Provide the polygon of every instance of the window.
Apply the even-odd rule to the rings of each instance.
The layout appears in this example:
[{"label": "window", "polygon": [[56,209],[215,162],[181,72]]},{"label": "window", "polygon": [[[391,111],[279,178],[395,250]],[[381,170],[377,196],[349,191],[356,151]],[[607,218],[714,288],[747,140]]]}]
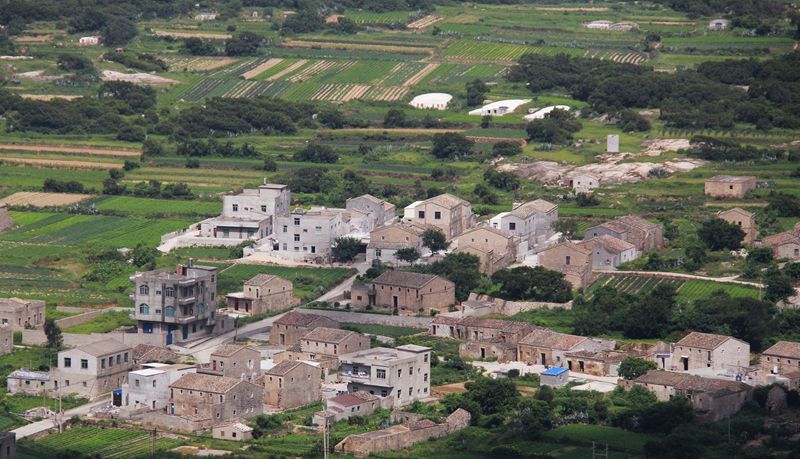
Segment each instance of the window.
[{"label": "window", "polygon": [[386,377],[386,370],[384,369],[377,369],[376,372],[376,378],[381,379],[385,379]]},{"label": "window", "polygon": [[425,212],[423,211],[419,211],[418,214],[418,218],[420,219],[424,219],[425,217]]},{"label": "window", "polygon": [[238,204],[232,204],[232,210],[235,212],[239,211],[238,210]]},{"label": "window", "polygon": [[112,356],[108,358],[108,366],[111,367],[114,365],[114,360],[113,356]]},{"label": "window", "polygon": [[295,234],[293,235],[293,239],[295,242],[299,242],[300,240],[300,234]]},{"label": "window", "polygon": [[429,359],[429,355],[428,354],[424,354],[424,362],[426,362],[427,363]]},{"label": "window", "polygon": [[174,288],[170,287],[166,287],[164,291],[164,295],[167,297],[174,297]]},{"label": "window", "polygon": [[106,368],[106,360],[107,359],[103,358],[101,360],[101,367],[102,369]]},{"label": "window", "polygon": [[571,256],[566,256],[565,259],[565,263],[566,265],[570,265],[571,263]]},{"label": "window", "polygon": [[175,308],[171,306],[169,306],[165,308],[165,316],[170,317],[174,317],[175,315]]},{"label": "window", "polygon": [[140,381],[139,379],[135,379],[135,387],[140,387]]},{"label": "window", "polygon": [[427,382],[428,380],[428,373],[425,373],[424,376],[424,382]]},{"label": "window", "polygon": [[413,367],[409,367],[409,375],[413,375]]},{"label": "window", "polygon": [[409,397],[413,395],[413,389],[411,386],[408,391],[408,393]]},{"label": "window", "polygon": [[124,355],[124,362],[127,363],[129,361],[128,352],[125,352]]},{"label": "window", "polygon": [[66,368],[70,368],[71,366],[71,358],[67,357],[65,357],[64,360],[64,367]]},{"label": "window", "polygon": [[295,218],[293,219],[294,223],[295,226],[299,226],[300,224],[300,218]]},{"label": "window", "polygon": [[263,212],[267,212],[267,206],[265,205],[261,205],[261,211]]},{"label": "window", "polygon": [[382,256],[382,252],[381,249],[376,249],[375,251],[375,255],[376,257],[380,257]]},{"label": "window", "polygon": [[81,359],[81,369],[88,369],[88,359]]},{"label": "window", "polygon": [[121,354],[118,354],[116,357],[116,362],[118,365],[121,364]]},{"label": "window", "polygon": [[435,211],[434,214],[434,219],[439,220],[441,219],[441,212],[439,211]]},{"label": "window", "polygon": [[148,295],[149,293],[149,287],[146,285],[141,285],[139,288],[139,293],[142,295]]},{"label": "window", "polygon": [[514,222],[510,222],[509,225],[509,230],[515,230],[516,228],[516,223]]},{"label": "window", "polygon": [[402,369],[398,369],[397,374],[398,374],[398,378],[401,377],[402,373]]},{"label": "window", "polygon": [[314,232],[315,230],[315,234],[319,235],[322,234],[322,227],[320,226],[316,226]]},{"label": "window", "polygon": [[139,313],[142,314],[149,314],[149,307],[148,305],[143,303],[144,304],[140,304],[139,309]]}]

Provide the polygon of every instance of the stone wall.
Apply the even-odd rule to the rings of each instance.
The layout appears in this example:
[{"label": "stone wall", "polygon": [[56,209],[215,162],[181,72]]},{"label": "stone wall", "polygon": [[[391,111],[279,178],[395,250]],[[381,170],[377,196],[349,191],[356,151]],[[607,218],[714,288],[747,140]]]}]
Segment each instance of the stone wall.
[{"label": "stone wall", "polygon": [[194,434],[198,434],[212,427],[212,419],[194,421],[178,416],[169,415],[157,412],[151,412],[142,415],[141,422],[148,425],[174,431]]},{"label": "stone wall", "polygon": [[[117,332],[111,332],[103,334],[98,333],[86,334],[63,333],[64,346],[69,347],[74,347],[99,341],[110,338],[133,347],[139,344],[147,344],[163,346],[162,340],[162,335],[154,334],[131,333]],[[43,331],[39,330],[22,330],[23,338],[21,343],[32,345],[42,345],[47,343],[47,338]]]},{"label": "stone wall", "polygon": [[336,320],[340,322],[347,322],[365,324],[376,324],[390,326],[403,326],[424,328],[428,328],[434,317],[426,317],[394,316],[385,314],[363,313],[356,312],[314,309],[304,309],[298,308],[297,311],[300,312],[325,316]]},{"label": "stone wall", "polygon": [[[572,301],[565,303],[535,302],[524,302],[504,300],[481,294],[470,293],[468,301],[478,301],[492,303],[491,314],[513,315],[525,311],[540,309],[552,309],[557,308],[572,309]],[[470,316],[469,312],[465,311],[465,316]]]},{"label": "stone wall", "polygon": [[74,326],[88,322],[95,318],[114,310],[113,308],[107,308],[105,309],[91,310],[91,311],[82,313],[72,316],[56,320],[55,322],[62,330]]},{"label": "stone wall", "polygon": [[9,228],[13,225],[13,220],[7,211],[6,207],[4,205],[0,205],[0,232],[1,232]]}]

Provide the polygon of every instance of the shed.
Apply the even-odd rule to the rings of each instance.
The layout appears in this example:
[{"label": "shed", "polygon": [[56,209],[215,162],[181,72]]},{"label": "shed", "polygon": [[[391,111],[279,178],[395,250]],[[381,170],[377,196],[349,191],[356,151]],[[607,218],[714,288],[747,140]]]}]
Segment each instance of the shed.
[{"label": "shed", "polygon": [[567,384],[569,375],[569,371],[567,368],[557,367],[553,367],[544,371],[540,376],[540,384],[544,386],[561,387]]},{"label": "shed", "polygon": [[213,427],[212,432],[212,436],[214,439],[218,439],[234,441],[248,441],[253,439],[253,429],[240,421],[227,423]]}]

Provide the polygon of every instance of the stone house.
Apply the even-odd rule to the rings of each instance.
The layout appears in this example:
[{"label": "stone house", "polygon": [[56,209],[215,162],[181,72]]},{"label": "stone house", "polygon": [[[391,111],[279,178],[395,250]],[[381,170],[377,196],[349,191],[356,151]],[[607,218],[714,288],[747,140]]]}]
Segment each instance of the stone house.
[{"label": "stone house", "polygon": [[744,198],[748,193],[756,188],[756,176],[743,176],[719,175],[707,179],[704,184],[704,191],[706,195],[718,198]]},{"label": "stone house", "polygon": [[721,219],[729,223],[737,225],[744,231],[745,235],[743,242],[751,245],[756,239],[757,235],[757,229],[755,221],[755,214],[753,213],[737,207],[737,208],[730,209],[718,212],[717,216]]},{"label": "stone house", "polygon": [[287,185],[277,184],[269,184],[265,182],[256,189],[245,189],[234,195],[227,195],[223,197],[223,210],[220,216],[208,219],[199,223],[201,237],[224,239],[237,240],[256,240],[264,238],[273,233],[275,217],[279,215],[286,215],[290,212],[291,192]]},{"label": "stone house", "polygon": [[404,208],[404,220],[423,225],[431,225],[440,229],[448,240],[461,234],[473,225],[474,219],[471,203],[453,195],[445,193],[423,201],[417,201]]},{"label": "stone house", "polygon": [[555,234],[555,225],[558,219],[558,206],[542,199],[537,199],[523,204],[514,206],[510,212],[503,212],[493,217],[488,221],[491,227],[500,230],[517,237],[528,246],[534,246],[542,244]]},{"label": "stone house", "polygon": [[394,219],[396,209],[395,205],[375,197],[369,194],[365,194],[354,198],[348,198],[346,201],[346,210],[357,210],[368,213],[374,222],[375,227],[383,226]]},{"label": "stone house", "polygon": [[572,188],[576,194],[583,193],[590,193],[596,188],[600,187],[601,182],[601,178],[595,174],[583,173],[568,174],[562,181],[562,186],[568,188]]},{"label": "stone house", "polygon": [[14,327],[10,324],[0,324],[0,355],[11,353],[13,351],[14,339],[13,341]]},{"label": "stone house", "polygon": [[777,382],[785,385],[790,390],[796,390],[800,389],[800,343],[785,341],[779,341],[761,353],[760,360],[762,383],[766,385]]},{"label": "stone house", "polygon": [[270,344],[284,346],[292,346],[299,343],[300,339],[312,330],[318,327],[339,328],[339,322],[333,319],[319,315],[290,311],[274,321],[270,333]]},{"label": "stone house", "polygon": [[11,227],[14,223],[12,218],[8,212],[7,207],[4,203],[0,203],[0,233]]},{"label": "stone house", "polygon": [[780,233],[765,238],[762,242],[762,246],[772,248],[774,258],[781,260],[785,259],[795,261],[800,260],[800,223],[797,223],[793,230]]},{"label": "stone house", "polygon": [[100,42],[100,37],[96,36],[83,36],[85,37],[80,37],[78,42],[79,46],[95,46],[99,44]]},{"label": "stone house", "polygon": [[212,427],[212,438],[216,439],[234,441],[248,441],[253,439],[253,429],[240,421],[235,421]]},{"label": "stone house", "polygon": [[344,354],[365,350],[370,348],[370,338],[365,335],[352,331],[334,328],[318,327],[301,337],[300,346],[302,352],[308,353],[312,356],[337,356]]},{"label": "stone house", "polygon": [[326,400],[326,409],[320,411],[314,414],[313,419],[314,425],[324,425],[327,421],[328,425],[349,418],[352,416],[365,416],[373,413],[376,409],[392,407],[392,396],[388,396],[383,399],[377,396],[364,391],[355,392],[342,394]]},{"label": "stone house", "polygon": [[182,364],[170,365],[146,364],[144,368],[128,372],[128,383],[123,385],[120,399],[121,413],[129,413],[140,410],[148,411],[159,410],[166,412],[169,405],[169,386],[184,375],[197,372],[195,366]]},{"label": "stone house", "polygon": [[517,251],[519,244],[518,238],[488,226],[483,226],[470,229],[453,239],[456,253],[467,253],[477,256],[479,260],[479,271],[489,276],[496,272],[509,266],[517,260]]},{"label": "stone house", "polygon": [[421,256],[424,252],[424,248],[422,244],[422,234],[426,231],[424,227],[416,224],[403,222],[399,222],[391,224],[379,226],[370,233],[370,240],[367,246],[366,259],[369,264],[373,266],[377,262],[390,265],[401,266],[408,263],[396,259],[396,254],[398,250],[406,248],[414,248]]},{"label": "stone house", "polygon": [[427,274],[396,270],[391,270],[383,273],[373,280],[372,283],[361,289],[354,288],[351,294],[351,306],[358,308],[364,308],[368,306],[384,310],[395,311],[400,315],[408,315],[427,314],[433,309],[437,310],[455,304],[455,285],[450,281],[438,276]]},{"label": "stone house", "polygon": [[581,242],[580,244],[592,252],[592,266],[593,270],[612,270],[621,264],[631,261],[637,258],[638,253],[635,246],[629,242],[606,235],[601,235]]},{"label": "stone house", "polygon": [[570,362],[566,358],[566,353],[582,350],[599,351],[613,350],[616,343],[610,340],[596,339],[560,333],[544,328],[540,328],[533,331],[521,339],[518,343],[518,360],[531,364],[550,366],[565,367],[577,372],[581,369],[570,367]]},{"label": "stone house", "polygon": [[656,370],[652,370],[633,381],[632,384],[642,386],[654,393],[659,401],[667,401],[674,396],[683,396],[689,399],[693,407],[696,420],[701,423],[715,422],[729,417],[737,413],[743,405],[752,399],[752,388],[745,383],[727,380],[700,377],[700,376]]},{"label": "stone house", "polygon": [[749,366],[750,358],[750,344],[729,336],[696,332],[691,332],[673,345],[672,366],[674,371],[685,371],[702,370],[708,368],[712,369],[715,373],[738,374],[745,368]]},{"label": "stone house", "polygon": [[623,216],[597,226],[588,228],[585,231],[584,241],[590,239],[603,235],[607,235],[633,244],[639,254],[662,247],[664,244],[663,229],[663,225],[654,223],[636,216]]},{"label": "stone house", "polygon": [[218,424],[224,421],[240,418],[248,418],[261,414],[263,410],[262,399],[262,386],[238,379],[206,374],[192,373],[183,375],[169,386],[169,395],[170,399],[169,414],[174,416],[185,417],[199,421],[208,421],[212,424]]},{"label": "stone house", "polygon": [[321,383],[322,372],[321,368],[302,361],[285,361],[276,365],[265,372],[261,380],[263,384],[263,403],[281,409],[289,409],[307,405],[322,400]]},{"label": "stone house", "polygon": [[566,241],[557,245],[541,251],[538,255],[539,265],[547,269],[560,272],[564,275],[566,280],[576,289],[587,287],[591,284],[592,278],[592,252],[587,248],[581,245]]},{"label": "stone house", "polygon": [[393,406],[398,407],[430,396],[430,348],[416,345],[403,345],[396,348],[377,347],[340,356],[340,367],[339,376],[341,380],[348,383],[348,392],[364,391],[382,397],[388,397],[393,396]]},{"label": "stone house", "polygon": [[74,393],[92,399],[121,387],[127,380],[128,372],[133,369],[132,348],[113,339],[107,339],[58,352],[57,366],[51,370],[54,385],[54,389],[65,395]]},{"label": "stone house", "polygon": [[191,259],[186,265],[178,265],[175,270],[165,269],[137,273],[130,278],[134,285],[134,291],[130,298],[134,301],[133,317],[137,322],[137,333],[153,335],[153,341],[163,346],[199,338],[210,334],[214,331],[217,305],[216,291],[217,267],[194,265]]},{"label": "stone house", "polygon": [[46,313],[45,308],[45,302],[38,300],[26,300],[15,298],[0,298],[0,324],[11,324],[13,327],[13,331],[19,331],[31,328],[39,328],[43,327]]},{"label": "stone house", "polygon": [[53,382],[49,372],[37,371],[31,371],[24,369],[12,371],[7,377],[7,392],[12,395],[18,393],[29,395],[39,395],[53,389]]},{"label": "stone house", "polygon": [[198,372],[208,374],[255,382],[261,374],[260,364],[261,360],[261,356],[260,352],[254,349],[243,345],[229,344],[222,344],[213,351],[210,356],[210,362],[206,364],[202,364],[198,366]]},{"label": "stone house", "polygon": [[431,336],[457,339],[461,340],[466,338],[465,326],[461,326],[461,318],[439,314],[434,319],[430,324],[429,333]]},{"label": "stone house", "polygon": [[728,25],[728,21],[725,19],[715,19],[711,21],[710,21],[708,25],[708,29],[714,31],[719,31],[727,29]]},{"label": "stone house", "polygon": [[215,12],[202,12],[202,13],[195,14],[194,19],[200,21],[204,21],[215,20],[219,14]]},{"label": "stone house", "polygon": [[275,275],[259,274],[244,283],[243,291],[230,293],[226,296],[228,312],[237,314],[254,315],[286,309],[300,302],[293,297],[293,283]]},{"label": "stone house", "polygon": [[459,347],[459,355],[464,358],[477,359],[494,359],[500,362],[512,361],[517,359],[517,343],[525,336],[539,327],[523,322],[469,317],[453,322],[450,317],[438,316],[430,326],[430,331],[433,336],[442,336],[459,339],[463,338],[467,339]]},{"label": "stone house", "polygon": [[563,357],[567,363],[566,367],[572,371],[595,376],[608,376],[617,377],[620,363],[626,358],[630,356],[642,356],[638,354],[628,352],[612,350],[595,351],[589,350],[577,350],[575,351],[565,352]]}]

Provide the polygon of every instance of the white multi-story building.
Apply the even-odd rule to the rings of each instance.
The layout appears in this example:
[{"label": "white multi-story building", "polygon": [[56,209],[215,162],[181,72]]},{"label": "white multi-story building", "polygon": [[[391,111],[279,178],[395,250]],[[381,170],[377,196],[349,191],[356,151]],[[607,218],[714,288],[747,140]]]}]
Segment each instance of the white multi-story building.
[{"label": "white multi-story building", "polygon": [[[542,199],[537,199],[523,204],[514,206],[510,212],[503,212],[490,219],[489,223],[492,228],[497,229],[519,238],[522,243],[526,243],[529,248],[543,243],[553,236],[555,232],[554,228],[558,218],[558,206]],[[520,252],[525,250],[521,247]]]},{"label": "white multi-story building", "polygon": [[331,248],[336,238],[349,233],[349,226],[346,218],[350,215],[338,209],[312,208],[308,210],[297,209],[287,215],[277,217],[271,247],[273,255],[279,258],[301,261],[327,261],[331,253]]},{"label": "white multi-story building", "polygon": [[166,410],[169,404],[169,385],[185,374],[196,372],[196,367],[192,365],[178,364],[148,363],[143,365],[143,369],[128,372],[128,383],[122,386],[121,405],[126,410]]},{"label": "white multi-story building", "polygon": [[394,396],[394,406],[399,407],[430,396],[430,360],[431,348],[414,345],[403,345],[396,348],[387,348],[381,347],[369,349],[339,356],[340,364],[339,376],[348,383],[348,392],[354,392],[363,391],[373,395],[384,397]]},{"label": "white multi-story building", "polygon": [[290,210],[291,192],[287,185],[265,183],[256,189],[244,189],[239,194],[223,196],[223,209],[221,215],[204,221],[200,223],[200,237],[228,239],[261,239],[270,235],[273,231],[274,216],[287,214]]}]

